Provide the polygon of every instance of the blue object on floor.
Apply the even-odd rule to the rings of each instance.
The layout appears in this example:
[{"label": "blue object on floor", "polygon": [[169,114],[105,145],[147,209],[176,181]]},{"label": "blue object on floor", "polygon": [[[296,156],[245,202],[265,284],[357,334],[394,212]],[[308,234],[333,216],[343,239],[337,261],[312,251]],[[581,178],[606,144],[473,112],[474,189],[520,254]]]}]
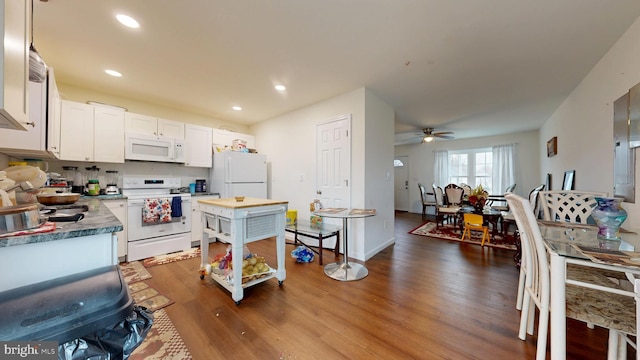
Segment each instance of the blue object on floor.
[{"label": "blue object on floor", "polygon": [[309,263],[313,261],[314,257],[314,253],[304,246],[299,246],[291,252],[291,257],[296,258],[296,262],[301,263]]}]

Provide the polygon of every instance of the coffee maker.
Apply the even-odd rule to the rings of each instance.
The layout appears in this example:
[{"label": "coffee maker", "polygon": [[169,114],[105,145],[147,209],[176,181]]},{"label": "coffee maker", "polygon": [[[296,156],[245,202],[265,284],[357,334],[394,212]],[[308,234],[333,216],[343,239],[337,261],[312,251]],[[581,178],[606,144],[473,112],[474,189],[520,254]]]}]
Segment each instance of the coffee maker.
[{"label": "coffee maker", "polygon": [[104,192],[108,195],[119,194],[120,192],[118,186],[117,187],[118,181],[118,171],[112,170],[106,170],[106,178],[107,184]]}]

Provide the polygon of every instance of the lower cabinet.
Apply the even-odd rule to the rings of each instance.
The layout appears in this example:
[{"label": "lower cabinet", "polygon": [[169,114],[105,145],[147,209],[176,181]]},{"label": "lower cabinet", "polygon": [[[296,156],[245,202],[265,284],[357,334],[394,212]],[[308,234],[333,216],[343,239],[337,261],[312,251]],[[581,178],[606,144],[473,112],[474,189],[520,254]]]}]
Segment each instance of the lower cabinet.
[{"label": "lower cabinet", "polygon": [[202,213],[199,208],[198,200],[206,200],[217,199],[221,197],[218,195],[205,195],[201,196],[193,196],[191,201],[192,207],[191,230],[191,247],[199,246],[202,239],[203,233],[205,226],[202,219]]},{"label": "lower cabinet", "polygon": [[105,200],[103,202],[108,209],[114,214],[123,225],[123,231],[117,232],[116,234],[118,238],[117,249],[118,249],[117,254],[119,259],[123,259],[127,254],[127,244],[128,240],[127,235],[127,200]]}]

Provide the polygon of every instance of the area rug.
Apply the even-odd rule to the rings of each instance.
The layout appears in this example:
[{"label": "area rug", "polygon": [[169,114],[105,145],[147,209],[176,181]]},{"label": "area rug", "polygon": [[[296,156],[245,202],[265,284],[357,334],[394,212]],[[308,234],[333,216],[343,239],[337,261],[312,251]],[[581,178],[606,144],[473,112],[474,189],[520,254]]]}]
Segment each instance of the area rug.
[{"label": "area rug", "polygon": [[143,281],[129,284],[129,290],[134,301],[138,305],[143,306],[153,312],[170,305],[175,302],[164,295],[163,295]]},{"label": "area rug", "polygon": [[151,275],[139,261],[135,261],[128,263],[121,263],[120,268],[123,276],[126,283],[129,284],[151,278]]},{"label": "area rug", "polygon": [[165,310],[162,309],[155,312],[152,326],[143,342],[134,351],[129,358],[133,360],[187,360],[192,359],[191,355],[167,314]]},{"label": "area rug", "polygon": [[143,260],[144,267],[150,267],[163,264],[189,259],[196,257],[200,257],[201,252],[199,247],[195,247],[197,248],[192,248],[186,251],[172,253],[148,258]]},{"label": "area rug", "polygon": [[[453,227],[453,225],[446,224],[445,226],[437,226],[436,222],[429,221],[414,229],[408,232],[411,234],[453,241],[462,242],[460,230]],[[485,242],[485,246],[512,250],[516,250],[515,244],[503,243],[500,235],[496,235],[496,239],[491,239],[491,243]],[[481,245],[482,236],[481,232],[471,231],[471,240],[467,237],[463,242],[477,245]]]}]

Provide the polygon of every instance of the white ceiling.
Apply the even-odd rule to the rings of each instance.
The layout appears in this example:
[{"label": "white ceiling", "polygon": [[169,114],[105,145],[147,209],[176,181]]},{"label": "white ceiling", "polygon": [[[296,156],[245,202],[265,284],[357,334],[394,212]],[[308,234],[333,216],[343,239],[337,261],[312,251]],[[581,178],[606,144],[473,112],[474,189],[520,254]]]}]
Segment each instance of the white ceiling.
[{"label": "white ceiling", "polygon": [[[317,0],[134,0],[89,1],[85,0],[36,1],[34,5],[34,45],[49,66],[54,67],[58,82],[91,89],[205,115],[219,120],[251,124],[363,87],[369,88],[396,110],[396,143],[411,137],[414,130],[432,126],[438,131],[453,131],[458,138],[503,134],[539,128],[572,90],[640,14],[640,1],[634,0]],[[141,29],[126,29],[114,20],[117,13],[129,14],[140,22]],[[108,68],[122,72],[123,78],[113,78],[103,73]],[[278,93],[272,88],[276,83],[287,86],[286,93]],[[243,106],[242,112],[231,110],[234,105]]]}]

